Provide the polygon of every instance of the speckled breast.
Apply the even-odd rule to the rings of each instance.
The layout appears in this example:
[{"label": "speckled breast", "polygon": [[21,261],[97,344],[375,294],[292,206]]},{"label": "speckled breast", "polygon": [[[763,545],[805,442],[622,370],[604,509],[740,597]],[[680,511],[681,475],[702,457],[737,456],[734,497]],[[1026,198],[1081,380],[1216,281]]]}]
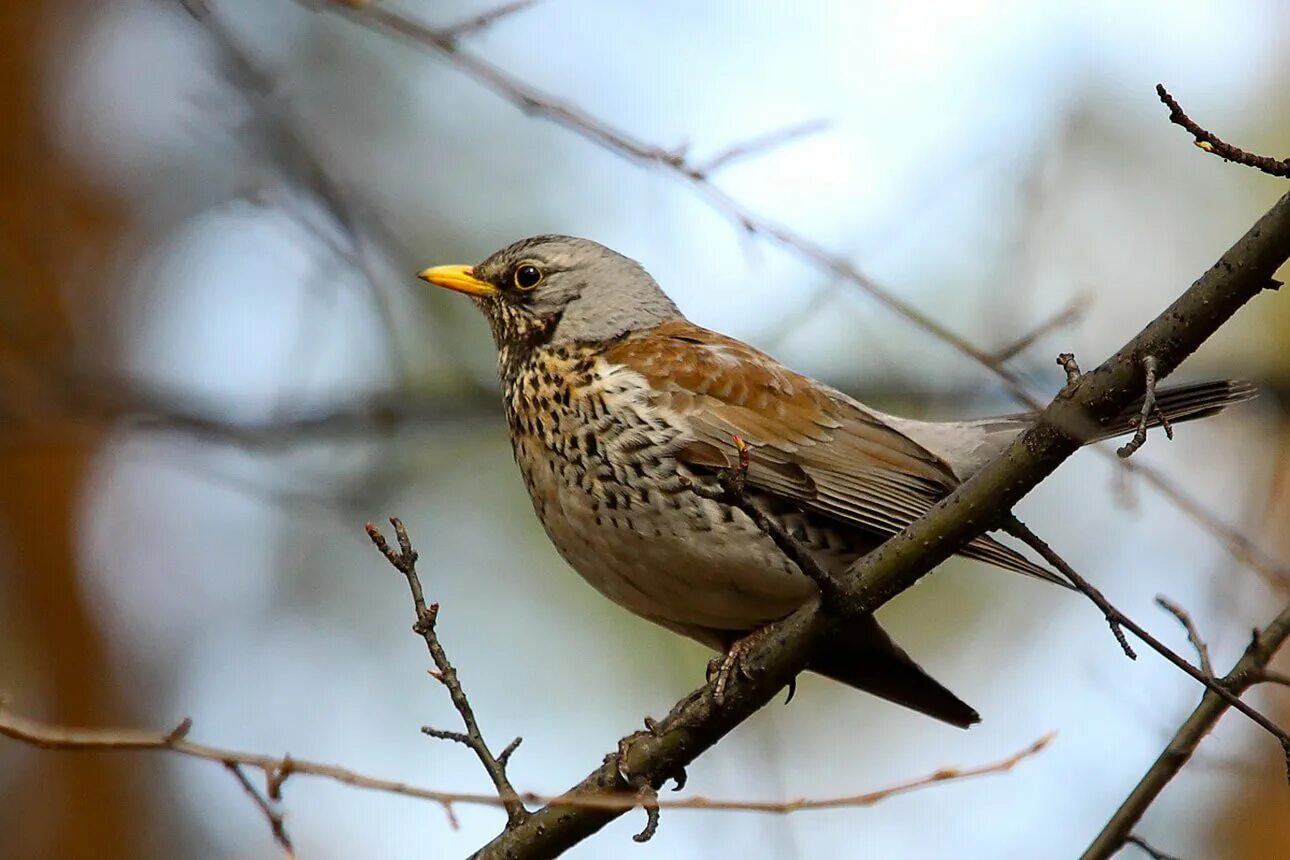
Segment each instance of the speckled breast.
[{"label": "speckled breast", "polygon": [[[643,376],[597,358],[591,350],[565,347],[537,349],[504,375],[506,409],[515,457],[540,520],[562,556],[593,586],[626,609],[675,629],[746,630],[789,613],[811,593],[813,586],[742,511],[695,494],[689,481],[708,480],[676,462],[675,453],[687,440],[680,418],[654,405]],[[808,543],[819,542],[833,562],[843,563],[857,553],[836,554],[838,535],[826,535],[799,514],[792,525]]]}]

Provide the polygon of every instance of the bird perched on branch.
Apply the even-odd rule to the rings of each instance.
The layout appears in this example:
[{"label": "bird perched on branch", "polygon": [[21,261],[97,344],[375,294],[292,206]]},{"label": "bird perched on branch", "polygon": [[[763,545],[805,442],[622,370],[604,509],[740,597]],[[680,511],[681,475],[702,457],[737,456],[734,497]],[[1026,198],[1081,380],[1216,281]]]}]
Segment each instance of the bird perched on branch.
[{"label": "bird perched on branch", "polygon": [[[437,266],[420,272],[422,280],[469,295],[492,327],[513,451],[538,517],[562,557],[603,595],[638,615],[720,650],[799,608],[817,588],[740,506],[720,500],[720,475],[745,460],[744,499],[773,519],[826,570],[838,573],[918,517],[998,453],[1034,419],[1032,413],[956,422],[924,422],[886,415],[799,373],[741,342],[690,323],[640,264],[587,239],[550,235],[518,241],[475,266]],[[964,728],[980,719],[973,709],[923,671],[871,618],[859,619],[809,663],[814,671]],[[1157,413],[1174,422],[1208,415],[1254,394],[1246,383],[1222,381],[1160,389]],[[987,535],[962,547],[961,555],[1059,583],[1058,576]],[[1136,408],[1090,434],[1089,442],[1131,431]]]}]

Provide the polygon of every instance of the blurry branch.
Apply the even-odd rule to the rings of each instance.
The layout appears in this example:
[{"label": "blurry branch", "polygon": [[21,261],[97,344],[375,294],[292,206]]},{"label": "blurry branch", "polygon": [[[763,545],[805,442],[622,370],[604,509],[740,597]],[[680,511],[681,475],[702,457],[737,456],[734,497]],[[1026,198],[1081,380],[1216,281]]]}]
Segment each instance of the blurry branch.
[{"label": "blurry branch", "polygon": [[1239,529],[1225,522],[1175,485],[1173,481],[1157,469],[1138,461],[1119,459],[1121,466],[1131,474],[1137,475],[1175,504],[1182,511],[1215,537],[1232,558],[1256,571],[1267,583],[1283,593],[1290,593],[1290,565],[1264,551],[1257,542]]},{"label": "blurry branch", "polygon": [[1174,616],[1184,628],[1189,641],[1197,652],[1200,670],[1209,677],[1214,675],[1209,649],[1207,644],[1201,636],[1190,614],[1180,606],[1159,594],[1155,600],[1160,607]]},{"label": "blurry branch", "polygon": [[[1101,366],[1074,379],[1010,446],[917,520],[854,563],[845,575],[846,590],[823,605],[816,599],[770,627],[741,657],[747,672],[730,672],[722,705],[715,706],[713,681],[678,703],[664,720],[647,722],[648,731],[624,740],[619,751],[569,792],[578,795],[620,793],[627,775],[657,789],[776,695],[804,668],[815,646],[831,627],[856,614],[874,611],[905,590],[973,538],[996,526],[1017,502],[1082,446],[1081,428],[1112,420],[1135,401],[1144,384],[1141,355],[1155,355],[1160,377],[1164,377],[1219,329],[1236,311],[1270,285],[1272,275],[1290,256],[1290,193],[1282,198],[1190,288]],[[596,832],[620,813],[548,806],[534,812],[525,823],[502,834],[476,854],[482,858],[552,857]]]},{"label": "blurry branch", "polygon": [[[848,260],[830,253],[821,245],[772,220],[755,214],[709,181],[705,166],[690,161],[684,151],[650,144],[509,73],[480,56],[464,51],[445,29],[429,26],[404,14],[378,5],[365,5],[358,9],[343,0],[296,0],[310,6],[318,4],[378,32],[403,38],[434,52],[465,73],[527,113],[547,119],[633,162],[660,167],[692,186],[710,206],[736,223],[744,232],[788,249],[802,260],[864,290],[895,313],[998,374],[1017,395],[1029,400],[1019,376],[988,352],[977,347],[864,274]],[[744,153],[765,150],[767,140],[776,145],[785,141],[784,132],[778,132],[726,149],[735,156],[718,156],[718,166]]]},{"label": "blurry branch", "polygon": [[[1113,856],[1131,837],[1131,832],[1163,789],[1189,761],[1202,740],[1214,727],[1230,706],[1228,699],[1210,689],[1190,716],[1185,720],[1149,769],[1082,855],[1083,860],[1104,860]],[[1239,696],[1266,678],[1266,666],[1290,635],[1290,607],[1286,607],[1269,625],[1255,632],[1251,642],[1231,671],[1218,681],[1219,687],[1234,696]],[[1193,625],[1187,624],[1189,635],[1199,640]],[[1285,749],[1290,777],[1290,744]]]},{"label": "blurry branch", "polygon": [[214,0],[178,0],[203,27],[214,50],[217,63],[230,87],[245,103],[259,129],[268,157],[281,173],[318,202],[337,227],[334,234],[302,218],[301,222],[348,267],[360,274],[387,333],[395,367],[404,371],[405,363],[400,347],[394,311],[381,285],[383,280],[372,267],[366,235],[377,241],[391,258],[410,259],[410,254],[394,231],[369,207],[364,205],[346,188],[324,158],[312,145],[310,132],[303,127],[282,96],[283,89],[273,73],[254,57],[216,10]]},{"label": "blurry branch", "polygon": [[466,729],[464,733],[423,727],[422,731],[429,736],[462,744],[474,752],[492,781],[507,813],[508,827],[518,826],[528,817],[528,813],[511,784],[506,769],[510,757],[523,739],[517,737],[496,757],[485,741],[463,687],[437,636],[436,625],[439,603],[426,604],[421,583],[416,570],[417,554],[402,522],[396,518],[391,518],[398,545],[397,551],[390,546],[377,526],[370,522],[365,526],[368,536],[379,551],[407,579],[416,615],[413,630],[422,636],[436,669],[430,674],[445,687]]},{"label": "blurry branch", "polygon": [[1036,341],[1052,332],[1075,325],[1086,315],[1092,302],[1091,296],[1086,293],[1075,296],[1066,307],[1034,327],[1031,331],[994,353],[995,361],[1004,362],[1012,359],[1031,347]]},{"label": "blurry branch", "polygon": [[[547,795],[529,792],[507,795],[438,791],[361,774],[346,768],[287,756],[277,757],[211,746],[186,740],[192,724],[188,719],[168,733],[130,729],[96,729],[59,726],[19,715],[0,703],[0,734],[39,749],[66,751],[168,751],[178,755],[220,763],[231,770],[249,768],[264,771],[271,787],[265,796],[256,791],[257,805],[266,800],[274,816],[281,818],[273,808],[285,778],[294,775],[318,777],[354,787],[435,802],[450,812],[454,804],[502,807],[509,803],[559,804],[566,807],[627,811],[640,804],[638,798],[629,794],[587,796]],[[1024,760],[1041,752],[1055,737],[1051,733],[1001,760],[971,767],[946,767],[920,777],[861,794],[773,801],[716,799],[699,796],[658,801],[661,808],[787,814],[805,811],[868,807],[887,799],[930,786],[1008,772]]]},{"label": "blurry branch", "polygon": [[508,2],[456,24],[443,28],[442,32],[447,38],[454,39],[486,28],[503,18],[525,10],[535,5],[540,0],[515,0],[515,2]]},{"label": "blurry branch", "polygon": [[[999,356],[974,345],[863,273],[847,259],[830,253],[824,246],[774,221],[755,214],[711,182],[703,167],[688,160],[684,152],[648,143],[515,76],[479,56],[462,50],[449,31],[424,24],[402,13],[372,4],[330,0],[295,0],[308,8],[324,7],[383,35],[399,37],[432,52],[525,112],[549,120],[634,163],[658,167],[690,185],[705,202],[748,234],[782,247],[798,259],[868,293],[894,313],[991,371],[1019,401],[1037,412],[1043,405],[1026,391],[1022,377]],[[1290,568],[1256,550],[1254,542],[1218,519],[1168,481],[1146,467],[1120,460],[1126,467],[1143,474],[1154,487],[1205,528],[1213,532],[1225,548],[1273,582],[1290,583]],[[728,151],[748,150],[749,144],[732,146]],[[1108,451],[1096,449],[1105,456],[1114,456]]]},{"label": "blurry branch", "polygon": [[176,432],[202,439],[250,448],[273,448],[348,437],[391,435],[405,430],[459,425],[468,426],[498,417],[501,408],[495,394],[476,387],[463,391],[440,394],[414,394],[392,391],[310,408],[298,407],[293,414],[262,419],[234,417],[216,404],[167,387],[98,376],[62,376],[43,374],[42,403],[10,402],[0,396],[0,432],[39,429],[45,433],[61,424],[116,422],[133,429]]},{"label": "blurry branch", "polygon": [[1170,110],[1170,121],[1180,126],[1193,135],[1196,146],[1225,160],[1254,168],[1269,175],[1290,179],[1290,158],[1280,159],[1249,153],[1224,141],[1192,120],[1162,84],[1158,84],[1156,90],[1158,97]]},{"label": "blurry branch", "polygon": [[695,171],[704,176],[709,176],[718,170],[738,161],[761,155],[795,141],[827,130],[831,125],[827,120],[817,119],[771,132],[733,145],[695,166]]},{"label": "blurry branch", "polygon": [[275,840],[282,849],[284,856],[290,860],[296,856],[292,842],[285,829],[283,816],[280,806],[280,791],[282,780],[269,778],[270,792],[276,791],[278,796],[262,795],[246,775],[240,764],[232,761],[224,761],[225,766],[231,773],[257,806],[265,817]]}]

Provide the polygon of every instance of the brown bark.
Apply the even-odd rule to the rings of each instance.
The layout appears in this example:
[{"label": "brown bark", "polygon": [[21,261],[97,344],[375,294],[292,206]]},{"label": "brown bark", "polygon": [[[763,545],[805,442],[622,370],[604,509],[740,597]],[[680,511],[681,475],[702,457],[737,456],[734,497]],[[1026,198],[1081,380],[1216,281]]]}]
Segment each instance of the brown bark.
[{"label": "brown bark", "polygon": [[[68,318],[59,288],[86,259],[110,260],[126,228],[125,211],[67,162],[51,140],[49,64],[69,62],[69,39],[78,28],[77,15],[91,15],[96,5],[88,0],[46,4],[0,3],[0,84],[5,122],[0,137],[0,382],[20,411],[27,394],[39,398],[47,371],[56,376],[71,354]],[[0,553],[10,604],[4,609],[16,619],[18,660],[35,661],[19,674],[37,682],[29,688],[13,687],[13,678],[0,681],[16,699],[42,695],[41,712],[75,724],[97,724],[123,712],[106,643],[77,580],[78,500],[97,438],[89,430],[67,445],[16,444],[12,413],[0,431],[9,437],[0,449]],[[141,842],[131,763],[115,757],[93,756],[41,757],[26,762],[29,771],[13,782],[22,787],[0,801],[0,825],[6,857],[102,858],[136,856]]]}]

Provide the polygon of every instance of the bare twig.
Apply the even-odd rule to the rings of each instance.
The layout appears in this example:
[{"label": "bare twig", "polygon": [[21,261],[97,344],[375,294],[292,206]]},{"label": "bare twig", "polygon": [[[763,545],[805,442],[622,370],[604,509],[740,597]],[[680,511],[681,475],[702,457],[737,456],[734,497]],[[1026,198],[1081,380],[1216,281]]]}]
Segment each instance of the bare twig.
[{"label": "bare twig", "polygon": [[1115,609],[1098,589],[1077,573],[1044,542],[1013,515],[1009,514],[1004,519],[1000,528],[1033,548],[1069,580],[1074,587],[1090,599],[1102,612],[1118,644],[1129,659],[1136,660],[1137,654],[1128,642],[1123,629],[1125,620],[1120,612]]},{"label": "bare twig", "polygon": [[1074,325],[1085,316],[1091,304],[1091,297],[1087,294],[1082,294],[1075,297],[1065,308],[1037,325],[1027,333],[1010,344],[996,351],[993,356],[996,361],[1003,362],[1010,360],[1026,350],[1041,338],[1059,329]]},{"label": "bare twig", "polygon": [[[1228,696],[1211,687],[1196,708],[1180,726],[1161,753],[1082,855],[1083,860],[1108,860],[1132,837],[1131,832],[1166,785],[1176,776],[1192,757],[1203,738],[1211,731],[1231,705]],[[1264,628],[1256,633],[1242,656],[1217,688],[1239,697],[1257,681],[1267,664],[1290,636],[1290,605]],[[1287,766],[1290,770],[1290,746],[1286,746]]]},{"label": "bare twig", "polygon": [[[745,232],[792,251],[801,260],[867,292],[892,311],[993,371],[1021,398],[1038,406],[1025,390],[1021,378],[1007,366],[873,280],[846,259],[833,254],[815,242],[777,222],[754,213],[711,183],[703,169],[688,160],[684,152],[651,144],[605,122],[489,62],[480,56],[465,51],[440,28],[432,27],[397,11],[374,5],[356,9],[341,0],[324,0],[324,6],[366,27],[388,35],[397,36],[436,53],[463,72],[528,113],[549,120],[618,155],[637,163],[663,168],[674,177],[690,184],[712,208],[729,218]],[[751,144],[737,144],[730,150],[743,151],[752,148]]]},{"label": "bare twig", "polygon": [[1249,536],[1221,519],[1180,488],[1160,471],[1137,460],[1118,459],[1120,466],[1141,478],[1175,504],[1181,511],[1215,537],[1226,552],[1236,561],[1258,572],[1266,582],[1283,592],[1290,591],[1290,566],[1266,552]]},{"label": "bare twig", "polygon": [[1156,90],[1158,97],[1170,110],[1170,121],[1180,126],[1193,135],[1197,147],[1207,152],[1217,155],[1225,160],[1251,167],[1273,176],[1290,178],[1290,158],[1280,160],[1247,152],[1226,142],[1193,121],[1183,110],[1179,104],[1162,84],[1158,84]]},{"label": "bare twig", "polygon": [[1153,650],[1225,701],[1227,705],[1239,711],[1278,740],[1286,751],[1290,751],[1290,734],[1256,709],[1242,701],[1228,686],[1225,679],[1218,679],[1194,666],[1153,636],[1109,602],[1099,590],[1073,570],[1070,565],[1047,544],[1010,513],[1005,519],[1002,528],[1007,532],[1030,546],[1067,578],[1101,610],[1128,655],[1134,657],[1121,628],[1127,629]]},{"label": "bare twig", "polygon": [[772,150],[804,138],[828,130],[831,125],[827,120],[817,119],[785,128],[769,132],[729,147],[694,167],[698,173],[707,176],[735,162],[755,156],[761,156]]},{"label": "bare twig", "polygon": [[1131,834],[1124,842],[1134,845],[1143,851],[1152,860],[1180,860],[1180,858],[1165,853],[1155,848],[1142,838]]},{"label": "bare twig", "polygon": [[[254,768],[268,775],[284,772],[327,779],[349,786],[430,801],[443,805],[457,804],[501,807],[509,801],[560,805],[570,808],[629,810],[640,804],[637,799],[627,794],[582,796],[566,794],[551,795],[526,792],[506,797],[496,794],[438,791],[360,774],[344,767],[295,758],[270,756],[199,744],[170,732],[153,732],[134,729],[98,729],[65,727],[30,719],[0,706],[0,734],[41,749],[69,751],[167,751],[178,755],[241,768]],[[946,767],[927,775],[869,792],[842,796],[806,797],[782,801],[719,799],[697,796],[658,800],[659,808],[790,814],[806,811],[867,807],[887,799],[941,783],[962,781],[1008,772],[1019,763],[1041,752],[1054,738],[1052,732],[1015,753],[996,761],[966,768]]]},{"label": "bare twig", "polygon": [[1207,643],[1200,635],[1199,631],[1190,615],[1180,606],[1161,595],[1157,595],[1156,602],[1159,606],[1171,614],[1183,625],[1189,641],[1197,651],[1198,658],[1201,671],[1209,676],[1214,677],[1213,668]]},{"label": "bare twig", "polygon": [[540,0],[513,0],[465,20],[457,24],[445,27],[441,30],[447,38],[456,39],[486,29],[502,19],[526,10],[535,5]]},{"label": "bare twig", "polygon": [[432,737],[454,741],[470,748],[484,767],[503,801],[508,817],[508,827],[516,827],[527,819],[528,813],[509,780],[506,769],[510,755],[519,744],[518,738],[507,746],[504,758],[495,757],[484,739],[471,706],[455,670],[438,639],[435,627],[439,607],[437,603],[427,606],[416,568],[418,556],[403,524],[398,518],[390,518],[398,545],[397,550],[390,546],[381,531],[372,523],[366,523],[367,534],[382,555],[407,579],[417,617],[412,629],[422,636],[436,669],[431,674],[446,687],[467,731],[463,733],[423,727],[422,732]]},{"label": "bare twig", "polygon": [[369,237],[378,241],[390,259],[402,259],[410,256],[402,241],[371,207],[363,204],[315,148],[312,136],[301,124],[281,95],[284,89],[268,67],[259,61],[207,0],[179,0],[203,27],[216,53],[216,60],[230,87],[243,99],[261,130],[265,146],[280,173],[318,203],[337,228],[339,236],[302,216],[298,220],[360,277],[372,300],[374,308],[388,334],[390,354],[396,369],[406,373],[406,358],[399,340],[395,314],[369,252]]},{"label": "bare twig", "polygon": [[1146,443],[1149,424],[1154,419],[1158,421],[1164,430],[1168,439],[1172,440],[1174,435],[1170,422],[1157,405],[1157,359],[1151,355],[1145,355],[1142,360],[1144,375],[1144,396],[1140,413],[1132,420],[1135,431],[1133,437],[1116,451],[1119,457],[1127,459]]},{"label": "bare twig", "polygon": [[[271,832],[287,860],[293,860],[295,853],[293,845],[286,831],[282,812],[278,805],[279,798],[267,797],[261,794],[250,781],[238,762],[225,760],[224,764],[245,791],[252,799],[265,817],[270,827]],[[277,782],[277,789],[280,793],[281,782]]]}]

